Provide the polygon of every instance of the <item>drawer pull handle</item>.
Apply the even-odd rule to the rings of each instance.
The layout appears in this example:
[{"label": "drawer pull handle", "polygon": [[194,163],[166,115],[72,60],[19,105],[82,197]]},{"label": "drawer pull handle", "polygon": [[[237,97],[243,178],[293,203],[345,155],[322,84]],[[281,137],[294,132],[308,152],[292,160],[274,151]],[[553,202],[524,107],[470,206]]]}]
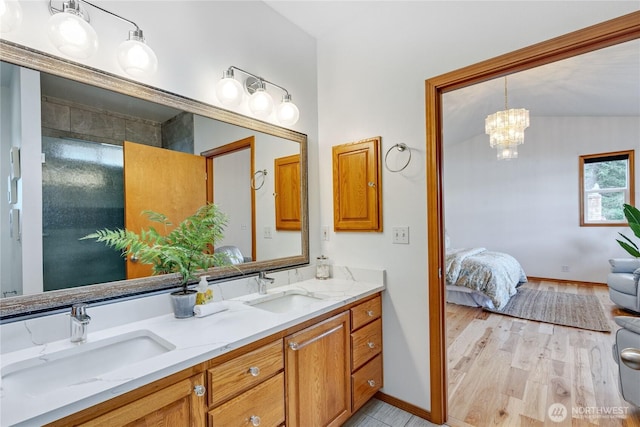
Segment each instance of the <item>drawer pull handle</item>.
[{"label": "drawer pull handle", "polygon": [[261,420],[259,416],[253,415],[252,415],[249,420],[251,422],[252,426],[256,427],[260,425]]},{"label": "drawer pull handle", "polygon": [[367,310],[366,314],[370,317],[373,317],[375,313],[374,312],[373,310]]},{"label": "drawer pull handle", "polygon": [[374,387],[376,386],[376,382],[375,381],[370,379],[370,380],[367,381],[367,382],[370,387]]},{"label": "drawer pull handle", "polygon": [[300,350],[300,349],[333,333],[343,328],[343,324],[339,325],[307,341],[300,344],[296,342],[289,342],[289,348],[294,351]]},{"label": "drawer pull handle", "polygon": [[200,385],[196,385],[194,388],[194,393],[195,391],[196,396],[201,397],[205,395],[206,389],[204,386]]},{"label": "drawer pull handle", "polygon": [[260,373],[260,369],[261,368],[253,366],[255,367],[250,367],[248,371],[250,375],[254,376],[252,377],[257,377]]},{"label": "drawer pull handle", "polygon": [[368,342],[367,344],[370,349],[374,349],[375,347],[375,343],[371,342]]}]

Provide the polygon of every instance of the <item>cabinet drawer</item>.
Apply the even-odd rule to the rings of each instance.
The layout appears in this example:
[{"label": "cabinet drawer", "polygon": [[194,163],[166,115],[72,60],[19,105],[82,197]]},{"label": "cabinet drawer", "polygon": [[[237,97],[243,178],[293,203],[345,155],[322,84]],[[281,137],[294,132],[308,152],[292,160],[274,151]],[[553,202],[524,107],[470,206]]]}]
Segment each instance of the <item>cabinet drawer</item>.
[{"label": "cabinet drawer", "polygon": [[352,404],[352,411],[354,412],[370,399],[383,385],[382,364],[382,355],[378,355],[351,376],[352,384],[353,397]]},{"label": "cabinet drawer", "polygon": [[379,296],[370,300],[366,301],[351,309],[351,324],[352,330],[355,330],[377,318],[381,317],[381,297]]},{"label": "cabinet drawer", "polygon": [[373,357],[381,352],[382,348],[382,323],[381,319],[378,319],[373,322],[354,332],[351,335],[352,365],[352,371],[356,370]]},{"label": "cabinet drawer", "polygon": [[237,397],[209,411],[209,427],[244,426],[259,425],[263,427],[274,427],[282,425],[285,419],[284,388],[284,372],[258,385]]},{"label": "cabinet drawer", "polygon": [[278,340],[272,343],[209,369],[208,374],[209,406],[215,405],[223,402],[263,381],[284,368],[282,340]]}]

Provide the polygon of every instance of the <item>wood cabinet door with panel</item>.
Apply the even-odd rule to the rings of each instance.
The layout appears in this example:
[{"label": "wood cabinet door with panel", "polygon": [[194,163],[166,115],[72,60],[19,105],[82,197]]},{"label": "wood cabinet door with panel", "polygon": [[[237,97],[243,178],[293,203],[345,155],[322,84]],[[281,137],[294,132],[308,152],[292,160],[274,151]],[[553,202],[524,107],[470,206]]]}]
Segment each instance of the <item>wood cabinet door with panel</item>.
[{"label": "wood cabinet door with panel", "polygon": [[300,162],[300,154],[288,156],[274,159],[275,179],[274,178],[275,193],[275,203],[276,225],[277,230],[301,230],[301,195]]},{"label": "wood cabinet door with panel", "polygon": [[178,382],[121,407],[115,408],[91,420],[77,425],[85,427],[94,426],[114,427],[119,426],[135,427],[139,426],[170,427],[178,426],[205,427],[206,421],[207,405],[204,384],[204,373]]},{"label": "wood cabinet door with panel", "polygon": [[351,415],[350,342],[349,312],[344,312],[285,338],[285,360],[287,407],[286,423],[288,427],[325,427],[342,425]]},{"label": "wood cabinet door with panel", "polygon": [[334,231],[371,231],[382,232],[381,183],[380,136],[356,142],[334,146],[332,150],[333,167]]}]

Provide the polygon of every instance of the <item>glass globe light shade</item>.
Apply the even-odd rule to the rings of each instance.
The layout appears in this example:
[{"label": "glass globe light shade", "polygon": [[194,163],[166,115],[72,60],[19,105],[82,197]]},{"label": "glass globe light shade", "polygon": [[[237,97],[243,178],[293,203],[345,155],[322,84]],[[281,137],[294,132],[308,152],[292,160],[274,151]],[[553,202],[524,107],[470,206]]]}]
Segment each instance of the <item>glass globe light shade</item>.
[{"label": "glass globe light shade", "polygon": [[232,77],[223,77],[216,85],[216,97],[223,105],[236,107],[239,106],[243,98],[243,89],[241,83],[236,80]]},{"label": "glass globe light shade", "polygon": [[98,45],[98,38],[94,28],[80,16],[71,12],[61,12],[53,14],[49,19],[47,29],[49,38],[57,49],[64,54],[77,59],[86,59],[92,56],[97,51]]},{"label": "glass globe light shade", "polygon": [[8,33],[14,30],[21,24],[22,20],[22,10],[20,5],[17,1],[13,0],[0,0],[0,33]]},{"label": "glass globe light shade", "polygon": [[252,113],[258,117],[263,118],[268,117],[271,113],[273,109],[273,100],[270,94],[268,94],[264,88],[258,88],[249,98],[249,108]]},{"label": "glass globe light shade", "polygon": [[291,101],[290,95],[285,95],[282,102],[278,106],[276,109],[276,117],[279,123],[285,126],[289,126],[293,125],[298,122],[299,116],[299,110],[297,106]]},{"label": "glass globe light shade", "polygon": [[117,59],[120,66],[126,73],[133,77],[144,77],[152,75],[157,71],[158,61],[154,51],[142,40],[138,40],[134,38],[130,38],[119,45],[117,49]]}]

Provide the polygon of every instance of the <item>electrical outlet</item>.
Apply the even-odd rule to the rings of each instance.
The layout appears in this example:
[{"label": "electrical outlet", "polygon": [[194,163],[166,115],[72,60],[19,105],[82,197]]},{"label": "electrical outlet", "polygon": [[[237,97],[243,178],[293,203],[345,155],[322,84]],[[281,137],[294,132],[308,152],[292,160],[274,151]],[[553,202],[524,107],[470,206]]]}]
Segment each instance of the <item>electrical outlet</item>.
[{"label": "electrical outlet", "polygon": [[323,241],[329,241],[329,227],[325,225],[321,227],[321,237]]},{"label": "electrical outlet", "polygon": [[566,273],[570,271],[570,269],[568,265],[562,265],[561,267],[561,271]]},{"label": "electrical outlet", "polygon": [[264,233],[263,235],[265,239],[272,239],[272,228],[269,226],[265,226],[264,229]]},{"label": "electrical outlet", "polygon": [[409,229],[408,225],[403,227],[393,227],[392,230],[392,242],[395,244],[409,244]]}]

